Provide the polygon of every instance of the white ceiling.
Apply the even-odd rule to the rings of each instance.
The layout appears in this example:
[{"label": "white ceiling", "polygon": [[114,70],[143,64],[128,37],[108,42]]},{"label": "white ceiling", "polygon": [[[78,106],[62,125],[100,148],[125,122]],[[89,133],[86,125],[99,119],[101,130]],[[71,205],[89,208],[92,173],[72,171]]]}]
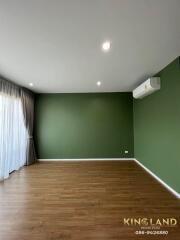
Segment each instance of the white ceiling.
[{"label": "white ceiling", "polygon": [[[21,85],[28,87],[28,83],[33,82],[34,84],[33,91],[54,93],[59,92],[97,92],[130,91],[139,83],[163,68],[180,54],[180,0],[0,0],[0,74]],[[111,51],[107,53],[101,52],[101,43],[105,40],[110,40],[112,44]],[[97,88],[96,81],[101,81],[102,85]]]}]

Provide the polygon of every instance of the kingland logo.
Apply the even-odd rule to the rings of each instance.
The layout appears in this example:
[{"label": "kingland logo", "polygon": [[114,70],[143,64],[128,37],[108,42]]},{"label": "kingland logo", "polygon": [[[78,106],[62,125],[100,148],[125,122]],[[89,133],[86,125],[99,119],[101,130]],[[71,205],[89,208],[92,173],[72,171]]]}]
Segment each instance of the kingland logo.
[{"label": "kingland logo", "polygon": [[131,226],[151,226],[168,227],[175,227],[177,224],[177,219],[175,218],[160,218],[162,219],[158,218],[157,219],[151,218],[124,218],[124,225]]}]

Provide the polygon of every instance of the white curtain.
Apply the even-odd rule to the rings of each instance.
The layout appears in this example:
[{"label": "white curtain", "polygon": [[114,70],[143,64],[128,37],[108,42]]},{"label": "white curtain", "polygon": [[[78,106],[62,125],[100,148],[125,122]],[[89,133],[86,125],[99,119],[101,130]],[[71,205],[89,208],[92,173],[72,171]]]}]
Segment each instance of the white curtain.
[{"label": "white curtain", "polygon": [[27,136],[28,138],[27,132],[24,121],[22,103],[21,104],[20,92],[19,88],[15,85],[7,81],[0,79],[0,180],[7,178],[12,171],[17,170],[25,164],[26,160]]}]

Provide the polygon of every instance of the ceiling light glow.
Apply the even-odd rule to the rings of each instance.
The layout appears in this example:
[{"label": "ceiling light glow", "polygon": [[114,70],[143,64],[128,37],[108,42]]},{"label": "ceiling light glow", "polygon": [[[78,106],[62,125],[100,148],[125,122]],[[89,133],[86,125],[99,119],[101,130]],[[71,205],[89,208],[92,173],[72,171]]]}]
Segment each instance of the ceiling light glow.
[{"label": "ceiling light glow", "polygon": [[101,82],[99,80],[97,83],[97,86],[100,86],[101,84]]},{"label": "ceiling light glow", "polygon": [[103,42],[102,46],[102,50],[106,52],[110,50],[111,44],[109,41],[104,41],[106,42]]},{"label": "ceiling light glow", "polygon": [[30,85],[32,88],[33,84],[34,83],[29,83],[29,87]]}]

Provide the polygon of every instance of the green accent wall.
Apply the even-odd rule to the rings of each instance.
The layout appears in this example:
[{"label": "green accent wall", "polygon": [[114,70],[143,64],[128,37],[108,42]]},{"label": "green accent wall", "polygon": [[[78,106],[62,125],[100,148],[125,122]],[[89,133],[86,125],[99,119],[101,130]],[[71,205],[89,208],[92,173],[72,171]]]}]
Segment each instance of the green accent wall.
[{"label": "green accent wall", "polygon": [[[131,93],[89,93],[85,94],[37,94],[35,104],[35,141],[38,157],[41,159],[77,158],[105,158],[128,157],[133,157],[133,101]],[[123,153],[126,149],[130,152],[127,154]]]},{"label": "green accent wall", "polygon": [[179,58],[178,58],[156,75],[161,77],[161,89],[155,93],[142,99],[134,100],[134,137],[135,157],[154,173],[170,186],[180,193],[180,65]]}]

